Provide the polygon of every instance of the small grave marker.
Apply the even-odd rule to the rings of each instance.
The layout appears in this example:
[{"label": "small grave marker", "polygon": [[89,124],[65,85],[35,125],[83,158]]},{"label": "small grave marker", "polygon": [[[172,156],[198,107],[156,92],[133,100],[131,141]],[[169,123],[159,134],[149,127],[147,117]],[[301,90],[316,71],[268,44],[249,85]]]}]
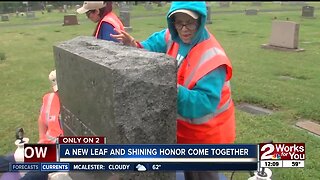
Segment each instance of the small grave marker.
[{"label": "small grave marker", "polygon": [[1,15],[1,21],[9,21],[9,15],[7,14],[3,14],[5,15]]},{"label": "small grave marker", "polygon": [[299,120],[296,124],[297,127],[304,129],[310,132],[319,136],[320,136],[320,125],[316,123],[309,120],[306,120],[303,119]]},{"label": "small grave marker", "polygon": [[258,14],[258,10],[256,9],[247,9],[246,11],[245,9],[245,14],[248,15],[257,15]]},{"label": "small grave marker", "polygon": [[265,108],[259,107],[258,106],[245,103],[242,103],[238,105],[237,104],[237,108],[245,112],[257,115],[269,115],[273,113],[273,111]]},{"label": "small grave marker", "polygon": [[63,26],[72,25],[79,25],[77,18],[78,17],[74,14],[70,14],[68,15],[64,15],[64,22]]},{"label": "small grave marker", "polygon": [[302,9],[302,17],[314,18],[314,7],[312,6],[303,6]]}]

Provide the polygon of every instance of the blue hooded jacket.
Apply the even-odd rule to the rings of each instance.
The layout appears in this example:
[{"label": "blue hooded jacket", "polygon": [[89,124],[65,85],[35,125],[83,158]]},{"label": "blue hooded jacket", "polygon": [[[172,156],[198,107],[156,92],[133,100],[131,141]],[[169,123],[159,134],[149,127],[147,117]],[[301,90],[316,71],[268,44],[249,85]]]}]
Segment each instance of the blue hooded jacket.
[{"label": "blue hooded jacket", "polygon": [[[205,2],[197,1],[180,1],[176,2],[172,2],[171,8],[167,14],[167,18],[168,28],[170,32],[173,41],[179,44],[179,48],[178,53],[176,58],[179,65],[188,54],[191,49],[197,44],[209,38],[210,36],[209,32],[207,31],[205,27],[207,16],[206,6]],[[178,106],[178,114],[186,118],[199,118],[211,113],[215,112],[220,101],[221,92],[225,81],[226,75],[226,70],[225,66],[220,66],[214,70],[209,73],[198,81],[196,85],[191,89],[181,86],[179,86],[178,95],[177,108]],[[199,19],[200,21],[198,29],[193,38],[190,44],[183,43],[178,34],[173,24],[173,18],[168,16],[173,12],[180,9],[185,9],[193,11],[199,14]],[[162,31],[154,33],[146,40],[141,43],[142,47],[150,51],[166,53],[166,49],[165,34],[166,29],[162,30]]]}]

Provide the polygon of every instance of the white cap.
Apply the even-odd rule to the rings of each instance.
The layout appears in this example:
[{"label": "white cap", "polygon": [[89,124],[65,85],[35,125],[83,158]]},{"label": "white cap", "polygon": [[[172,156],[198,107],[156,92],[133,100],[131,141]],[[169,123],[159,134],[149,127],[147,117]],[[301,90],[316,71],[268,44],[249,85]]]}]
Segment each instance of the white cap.
[{"label": "white cap", "polygon": [[58,91],[58,88],[56,78],[56,70],[52,71],[51,71],[49,75],[49,79],[52,85],[52,87],[54,91],[54,92]]},{"label": "white cap", "polygon": [[179,12],[187,14],[193,18],[194,19],[198,19],[199,16],[197,12],[196,14],[196,12],[185,9],[178,9],[180,10],[173,11],[169,16],[169,18],[174,14]]},{"label": "white cap", "polygon": [[105,6],[104,1],[84,1],[83,6],[81,7],[76,10],[78,12],[76,13],[83,14],[90,10],[99,9]]}]

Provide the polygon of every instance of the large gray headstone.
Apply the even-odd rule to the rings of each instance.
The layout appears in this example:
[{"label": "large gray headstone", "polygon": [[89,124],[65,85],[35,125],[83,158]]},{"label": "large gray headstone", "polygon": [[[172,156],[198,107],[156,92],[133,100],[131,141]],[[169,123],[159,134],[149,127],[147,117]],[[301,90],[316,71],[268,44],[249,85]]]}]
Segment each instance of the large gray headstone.
[{"label": "large gray headstone", "polygon": [[302,17],[312,17],[313,19],[314,15],[314,7],[312,6],[303,6],[302,9]]},{"label": "large gray headstone", "polygon": [[[176,144],[176,62],[171,58],[164,54],[149,52],[141,49],[124,46],[119,43],[101,40],[91,37],[81,36],[54,46],[54,52],[57,75],[57,79],[61,104],[61,112],[64,130],[66,135],[97,135],[107,137],[107,143],[114,144]],[[116,175],[108,172],[101,173],[85,172],[79,173],[70,173],[71,178],[79,180],[86,179],[111,179],[119,175],[118,179],[166,179],[170,180],[175,179],[175,173],[120,173]]]},{"label": "large gray headstone", "polygon": [[125,31],[130,32],[132,31],[132,28],[130,24],[130,12],[128,11],[120,11],[119,16],[119,17],[123,24],[125,29]]}]

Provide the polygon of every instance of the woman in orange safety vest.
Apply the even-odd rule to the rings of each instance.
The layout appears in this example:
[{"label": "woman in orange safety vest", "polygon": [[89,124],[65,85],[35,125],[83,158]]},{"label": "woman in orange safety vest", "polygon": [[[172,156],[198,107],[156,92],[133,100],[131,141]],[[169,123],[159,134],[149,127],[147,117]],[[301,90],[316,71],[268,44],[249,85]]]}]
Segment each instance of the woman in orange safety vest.
[{"label": "woman in orange safety vest", "polygon": [[235,124],[234,105],[231,96],[230,80],[232,76],[232,66],[224,50],[216,39],[205,27],[207,15],[206,6],[205,2],[194,1],[196,2],[173,2],[167,16],[168,28],[152,34],[148,39],[140,43],[134,40],[134,38],[127,33],[119,30],[117,35],[112,36],[127,45],[144,48],[150,51],[159,52],[164,52],[176,59],[178,65],[177,82],[178,91],[177,106],[178,110],[177,119],[177,142],[181,144],[206,144],[233,143],[235,140]]},{"label": "woman in orange safety vest", "polygon": [[60,102],[58,92],[58,88],[56,78],[56,69],[49,74],[49,79],[52,85],[53,91],[53,92],[45,94],[43,97],[43,100],[38,121],[39,133],[39,139],[38,143],[48,143],[52,144],[57,142],[57,137],[61,136],[63,135],[63,131],[61,127],[60,116]]},{"label": "woman in orange safety vest", "polygon": [[116,34],[115,28],[118,29],[124,30],[124,28],[123,24],[119,18],[112,12],[112,1],[84,1],[84,3],[82,7],[76,10],[80,14],[86,13],[87,17],[92,21],[96,23],[97,23],[97,25],[93,34],[96,38],[110,41],[114,41],[117,42],[117,40],[111,37],[110,38],[110,34]]}]

